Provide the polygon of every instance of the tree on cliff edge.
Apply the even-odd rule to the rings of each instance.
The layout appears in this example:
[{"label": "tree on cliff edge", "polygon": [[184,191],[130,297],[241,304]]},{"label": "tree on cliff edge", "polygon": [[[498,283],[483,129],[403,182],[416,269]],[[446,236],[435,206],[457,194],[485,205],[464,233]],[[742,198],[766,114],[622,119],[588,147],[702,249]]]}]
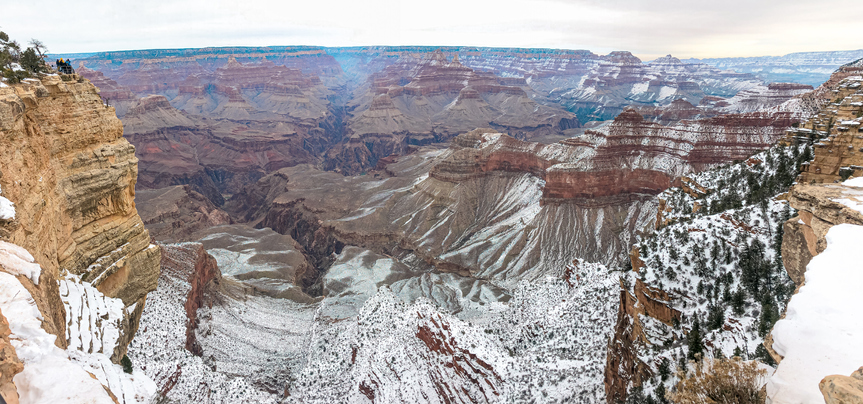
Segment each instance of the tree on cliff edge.
[{"label": "tree on cliff edge", "polygon": [[39,58],[33,48],[27,48],[22,54],[20,61],[22,68],[29,72],[34,73],[46,72],[47,70],[41,58]]},{"label": "tree on cliff edge", "polygon": [[37,39],[32,38],[29,43],[30,47],[37,53],[40,59],[44,61],[45,57],[48,52],[48,50],[44,43]]}]

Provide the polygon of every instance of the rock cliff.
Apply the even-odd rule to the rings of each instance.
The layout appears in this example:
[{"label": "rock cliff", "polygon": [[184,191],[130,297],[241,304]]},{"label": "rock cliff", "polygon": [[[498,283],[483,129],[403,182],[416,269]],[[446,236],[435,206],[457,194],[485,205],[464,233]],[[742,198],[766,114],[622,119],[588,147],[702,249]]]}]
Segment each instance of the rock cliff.
[{"label": "rock cliff", "polygon": [[[814,395],[817,391],[812,379],[826,377],[825,371],[848,367],[836,358],[853,358],[839,348],[825,359],[817,358],[818,366],[806,361],[814,358],[801,357],[789,342],[809,331],[804,312],[811,305],[842,305],[839,300],[832,303],[824,301],[825,296],[813,296],[818,290],[818,285],[829,284],[830,280],[823,275],[812,275],[809,271],[823,272],[827,261],[826,268],[843,268],[843,262],[825,256],[831,242],[829,234],[841,227],[843,231],[863,225],[861,182],[858,178],[863,172],[860,150],[860,127],[863,122],[863,81],[858,74],[863,68],[863,63],[859,62],[841,67],[828,82],[818,90],[833,99],[815,116],[803,125],[790,131],[785,141],[789,143],[800,142],[814,143],[814,155],[810,164],[806,165],[788,196],[791,206],[798,210],[797,215],[785,222],[782,246],[782,257],[785,269],[797,285],[796,293],[806,295],[800,299],[795,295],[789,304],[789,313],[793,311],[795,315],[779,322],[765,341],[768,351],[780,366],[768,387],[768,394],[780,402],[798,394]],[[853,388],[856,379],[845,376],[828,376],[821,383],[821,392],[827,402],[854,402],[863,400],[863,391]],[[836,313],[831,314],[835,324],[854,323],[839,307],[835,307]],[[810,346],[812,351],[819,352],[831,343],[833,336],[825,336]],[[856,284],[856,279],[837,279],[838,284]],[[841,292],[831,291],[832,299],[841,299]],[[811,277],[822,280],[807,288]],[[842,335],[854,336],[857,331],[845,330]],[[833,244],[841,245],[842,239],[834,235]],[[794,355],[794,360],[785,361],[785,355]],[[802,379],[813,385],[799,385]]]},{"label": "rock cliff", "polygon": [[21,84],[0,88],[0,156],[2,175],[0,183],[4,197],[14,203],[14,220],[0,220],[0,237],[28,250],[42,269],[37,280],[19,279],[30,293],[43,317],[42,329],[58,337],[55,344],[62,349],[70,342],[67,327],[77,323],[80,318],[71,318],[64,307],[58,283],[61,279],[77,276],[95,286],[99,292],[125,306],[117,351],[105,353],[118,362],[136,331],[147,293],[155,289],[159,270],[159,250],[150,244],[150,237],[137,213],[134,200],[138,166],[133,147],[122,136],[122,126],[113,109],[102,104],[98,90],[89,81],[72,76],[45,76],[41,80],[29,79]]}]

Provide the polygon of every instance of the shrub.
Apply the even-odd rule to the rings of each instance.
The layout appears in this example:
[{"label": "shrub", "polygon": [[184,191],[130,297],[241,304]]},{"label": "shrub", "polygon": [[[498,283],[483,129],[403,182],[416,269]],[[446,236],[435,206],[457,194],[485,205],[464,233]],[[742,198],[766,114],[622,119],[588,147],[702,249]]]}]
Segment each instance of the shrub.
[{"label": "shrub", "polygon": [[691,363],[689,372],[679,372],[680,379],[673,392],[667,393],[667,398],[672,402],[678,404],[761,404],[765,402],[765,394],[762,388],[766,380],[766,371],[758,368],[757,362],[751,361],[744,361],[736,357],[731,359],[719,359],[707,360]]},{"label": "shrub", "polygon": [[125,373],[132,374],[133,372],[133,368],[132,363],[128,356],[124,355],[120,362],[122,366]]}]

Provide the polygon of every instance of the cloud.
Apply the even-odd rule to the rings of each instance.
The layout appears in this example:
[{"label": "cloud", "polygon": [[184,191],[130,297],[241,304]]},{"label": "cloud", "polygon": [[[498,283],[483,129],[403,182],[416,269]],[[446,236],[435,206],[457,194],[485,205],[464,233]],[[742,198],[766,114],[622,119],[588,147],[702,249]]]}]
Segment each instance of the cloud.
[{"label": "cloud", "polygon": [[381,45],[458,45],[589,49],[601,53],[613,50],[628,50],[646,59],[669,53],[682,57],[708,57],[776,55],[799,51],[855,49],[862,47],[859,23],[844,14],[859,7],[858,0],[788,1],[764,0],[759,1],[741,0],[706,1],[696,0],[503,0],[499,1],[447,0],[424,2],[401,0],[348,1],[336,0],[295,1],[177,0],[126,1],[80,0],[71,7],[69,1],[43,0],[30,2],[13,2],[5,7],[0,27],[23,43],[33,37],[43,40],[53,52],[87,52],[107,50],[217,46],[315,45],[330,46]]}]

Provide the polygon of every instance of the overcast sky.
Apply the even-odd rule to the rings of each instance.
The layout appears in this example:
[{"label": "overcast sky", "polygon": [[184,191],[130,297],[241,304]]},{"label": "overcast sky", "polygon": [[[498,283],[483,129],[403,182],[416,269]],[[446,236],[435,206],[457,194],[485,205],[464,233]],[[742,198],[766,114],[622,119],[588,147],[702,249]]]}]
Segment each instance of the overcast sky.
[{"label": "overcast sky", "polygon": [[23,44],[31,38],[41,39],[53,53],[89,52],[115,50],[222,46],[310,45],[333,46],[379,45],[448,45],[588,49],[601,54],[616,50],[629,50],[646,61],[669,53],[682,58],[778,55],[803,51],[851,50],[863,48],[863,23],[858,16],[863,9],[862,0],[650,0],[500,0],[496,1],[452,0],[411,1],[405,0],[308,0],[304,1],[236,0],[29,0],[4,2],[0,28]]}]

